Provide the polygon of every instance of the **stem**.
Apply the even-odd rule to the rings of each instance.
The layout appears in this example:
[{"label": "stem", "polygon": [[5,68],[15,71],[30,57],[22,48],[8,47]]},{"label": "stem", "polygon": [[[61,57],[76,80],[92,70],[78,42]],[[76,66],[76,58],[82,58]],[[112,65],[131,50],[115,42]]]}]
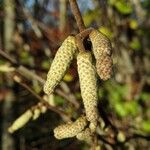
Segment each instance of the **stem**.
[{"label": "stem", "polygon": [[76,0],[69,0],[72,12],[74,16],[77,23],[77,27],[78,26],[80,32],[82,32],[85,28],[85,27],[81,14]]},{"label": "stem", "polygon": [[19,83],[20,85],[26,89],[34,96],[40,101],[44,104],[45,104],[47,108],[53,111],[61,116],[64,120],[69,121],[70,119],[70,118],[64,111],[57,107],[52,106],[40,96],[32,89],[26,84],[27,83],[22,82],[21,78],[18,77],[20,76],[14,76],[14,78],[13,78],[15,82]]},{"label": "stem", "polygon": [[[15,71],[24,77],[31,80],[35,80],[39,81],[42,85],[45,83],[45,80],[39,76],[37,75],[32,71],[22,65],[21,65],[7,53],[4,51],[0,50],[0,55],[2,56],[7,60],[15,67]],[[62,91],[60,93],[60,90],[56,89],[55,92],[59,95],[63,97],[75,106],[76,110],[79,106],[79,104],[75,98],[73,99],[69,97],[68,98],[68,94],[71,94],[71,91],[70,93],[66,93]]]}]

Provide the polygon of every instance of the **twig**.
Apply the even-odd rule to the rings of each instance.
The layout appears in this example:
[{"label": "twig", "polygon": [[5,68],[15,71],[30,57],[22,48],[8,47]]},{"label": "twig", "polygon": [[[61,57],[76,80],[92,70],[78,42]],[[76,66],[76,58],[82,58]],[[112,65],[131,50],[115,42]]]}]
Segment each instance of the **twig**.
[{"label": "twig", "polygon": [[92,28],[86,29],[86,28],[83,21],[78,5],[76,0],[69,0],[72,12],[75,18],[77,25],[79,29],[80,33],[76,35],[77,44],[80,52],[84,52],[85,50],[84,44],[84,40],[89,34],[92,30]]},{"label": "twig", "polygon": [[26,89],[40,101],[44,104],[45,104],[47,108],[53,111],[61,116],[64,120],[69,121],[70,121],[70,117],[63,111],[59,108],[52,106],[40,96],[32,89],[25,83],[23,82],[19,76],[14,76],[14,78],[13,78],[15,82],[16,82]]},{"label": "twig", "polygon": [[[33,72],[27,68],[17,63],[17,61],[10,56],[10,55],[5,52],[1,50],[0,51],[0,55],[2,56],[7,60],[14,66],[16,70],[15,71],[21,75],[26,78],[28,78],[32,80],[36,80],[38,81],[43,85],[45,82],[45,80],[39,76],[37,75]],[[60,94],[60,90],[56,89],[55,92],[59,95],[63,97],[75,106],[75,108],[78,108],[79,104],[75,99],[70,100],[70,97],[66,96],[69,94],[67,92],[67,94],[62,91],[61,92]]]},{"label": "twig", "polygon": [[80,32],[82,32],[85,28],[85,27],[81,14],[76,0],[69,0],[72,12],[75,18]]}]

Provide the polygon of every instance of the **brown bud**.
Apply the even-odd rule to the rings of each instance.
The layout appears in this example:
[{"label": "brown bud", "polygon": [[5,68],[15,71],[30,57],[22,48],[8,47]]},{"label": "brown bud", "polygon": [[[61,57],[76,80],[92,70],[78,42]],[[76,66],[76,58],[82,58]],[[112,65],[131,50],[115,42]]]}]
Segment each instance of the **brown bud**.
[{"label": "brown bud", "polygon": [[49,71],[47,75],[47,79],[45,84],[44,87],[44,91],[46,94],[50,94],[55,90],[53,89],[57,86],[64,76],[73,58],[73,57],[77,50],[76,40],[75,37],[71,36],[69,36],[62,44],[60,48],[58,50],[52,63]]},{"label": "brown bud", "polygon": [[80,83],[81,94],[82,96],[85,109],[86,113],[87,120],[91,122],[91,125],[92,129],[90,130],[95,130],[94,127],[96,128],[98,116],[97,105],[98,96],[97,95],[97,85],[96,74],[94,66],[92,64],[92,57],[90,52],[86,52],[82,53],[80,52],[77,57],[78,71]]},{"label": "brown bud", "polygon": [[75,122],[69,123],[62,125],[59,126],[54,129],[54,135],[57,139],[61,139],[73,137],[75,136],[84,129],[87,124],[87,122],[86,117],[82,116],[83,117],[78,118]]},{"label": "brown bud", "polygon": [[96,66],[97,72],[101,79],[106,80],[110,78],[112,73],[112,66],[113,64],[111,56],[112,54],[112,48],[110,40],[108,39],[106,35],[103,34],[97,30],[93,30],[90,34],[90,39],[92,43],[92,48],[94,55],[96,59]]}]

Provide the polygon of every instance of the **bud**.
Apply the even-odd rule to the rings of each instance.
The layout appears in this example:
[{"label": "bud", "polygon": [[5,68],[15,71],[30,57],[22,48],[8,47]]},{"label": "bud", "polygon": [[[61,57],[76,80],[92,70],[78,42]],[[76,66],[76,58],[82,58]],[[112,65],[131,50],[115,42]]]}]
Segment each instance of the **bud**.
[{"label": "bud", "polygon": [[21,128],[32,118],[32,111],[30,110],[28,110],[18,118],[11,126],[11,127],[8,128],[8,132],[12,133]]},{"label": "bud", "polygon": [[33,110],[33,114],[32,119],[34,120],[38,119],[41,113],[40,109],[38,107]]},{"label": "bud", "polygon": [[52,63],[49,71],[47,75],[47,80],[44,86],[44,91],[46,94],[50,94],[55,90],[53,89],[57,86],[64,76],[73,58],[73,57],[77,50],[76,40],[75,37],[71,36],[69,36],[62,44],[60,48],[58,50]]},{"label": "bud", "polygon": [[96,59],[96,66],[97,72],[101,79],[106,80],[110,78],[112,73],[112,68],[113,62],[111,57],[112,53],[112,48],[110,40],[108,39],[106,35],[103,34],[97,30],[93,30],[90,34],[89,36],[92,43],[93,51],[94,55]]},{"label": "bud", "polygon": [[87,124],[87,122],[86,117],[83,116],[79,118],[74,122],[69,123],[62,125],[59,126],[54,129],[54,135],[57,139],[61,139],[73,137],[75,136],[84,129]]},{"label": "bud", "polygon": [[92,127],[91,131],[92,130],[95,131],[94,126],[96,129],[98,116],[97,106],[97,102],[98,98],[97,93],[97,85],[96,74],[94,66],[92,64],[92,57],[90,52],[82,52],[78,54],[77,59],[78,70],[80,85],[81,92],[81,96],[82,96],[85,109],[87,120],[91,122],[90,127]]}]

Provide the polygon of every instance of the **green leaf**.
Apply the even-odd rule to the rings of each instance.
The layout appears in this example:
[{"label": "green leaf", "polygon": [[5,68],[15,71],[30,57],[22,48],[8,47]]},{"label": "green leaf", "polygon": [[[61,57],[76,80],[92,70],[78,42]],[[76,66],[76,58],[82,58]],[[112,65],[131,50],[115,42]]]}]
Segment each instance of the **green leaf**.
[{"label": "green leaf", "polygon": [[133,19],[131,19],[129,23],[130,28],[134,30],[138,28],[138,24],[137,20]]},{"label": "green leaf", "polygon": [[113,37],[113,33],[106,27],[100,27],[99,30],[101,32],[107,36],[108,38],[112,38]]},{"label": "green leaf", "polygon": [[55,104],[58,105],[63,105],[65,100],[61,97],[56,95],[54,98]]},{"label": "green leaf", "polygon": [[130,3],[128,3],[123,0],[117,0],[114,4],[115,8],[122,14],[126,15],[132,13],[132,11],[133,11],[131,6]]},{"label": "green leaf", "polygon": [[46,60],[42,61],[42,64],[41,65],[43,69],[47,69],[47,71],[50,67],[50,62]]},{"label": "green leaf", "polygon": [[138,104],[135,100],[133,100],[129,102],[125,102],[124,105],[124,110],[125,108],[128,114],[129,115],[136,116],[140,110],[140,108]]},{"label": "green leaf", "polygon": [[146,120],[148,121],[143,121],[142,123],[142,127],[143,131],[150,133],[150,120]]},{"label": "green leaf", "polygon": [[100,15],[100,10],[96,8],[97,9],[90,11],[92,10],[87,11],[83,16],[83,18],[85,26],[87,26],[87,27],[91,25],[93,21],[95,21]]},{"label": "green leaf", "polygon": [[118,103],[115,105],[115,109],[116,113],[121,117],[124,117],[128,115],[128,111],[127,113],[126,109],[124,109],[124,107],[123,103]]},{"label": "green leaf", "polygon": [[145,92],[142,92],[140,97],[142,101],[146,101],[150,99],[150,94]]},{"label": "green leaf", "polygon": [[131,44],[129,44],[132,49],[137,50],[141,49],[141,44],[138,38],[133,38],[133,40],[129,43]]}]

